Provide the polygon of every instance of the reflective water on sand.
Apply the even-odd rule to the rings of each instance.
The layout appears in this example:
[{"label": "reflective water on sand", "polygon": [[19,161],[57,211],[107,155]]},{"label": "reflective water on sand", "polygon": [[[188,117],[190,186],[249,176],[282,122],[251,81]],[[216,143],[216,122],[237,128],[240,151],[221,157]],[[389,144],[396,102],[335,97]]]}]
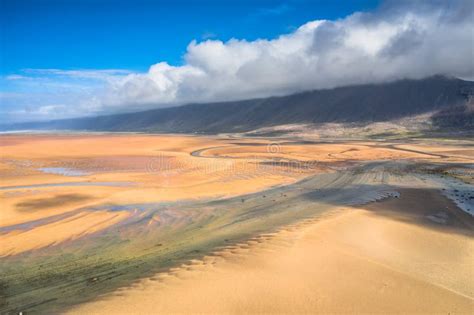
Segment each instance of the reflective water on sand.
[{"label": "reflective water on sand", "polygon": [[62,167],[46,167],[37,169],[45,173],[60,175],[69,176],[84,176],[89,174],[87,172],[75,169]]},{"label": "reflective water on sand", "polygon": [[8,186],[0,187],[0,190],[4,190],[25,189],[33,188],[54,187],[77,186],[111,186],[115,187],[130,186],[134,184],[131,182],[65,182],[63,183],[56,183],[40,184],[26,185],[12,186]]}]

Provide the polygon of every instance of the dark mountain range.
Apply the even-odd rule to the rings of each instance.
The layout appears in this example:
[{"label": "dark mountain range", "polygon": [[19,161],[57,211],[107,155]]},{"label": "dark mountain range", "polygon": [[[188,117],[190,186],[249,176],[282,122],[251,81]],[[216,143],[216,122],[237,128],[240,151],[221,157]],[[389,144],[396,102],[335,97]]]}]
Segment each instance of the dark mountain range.
[{"label": "dark mountain range", "polygon": [[433,122],[436,126],[445,127],[473,128],[472,112],[468,109],[470,100],[474,94],[474,82],[440,76],[436,76],[419,80],[402,80],[385,84],[352,86],[306,92],[287,96],[217,103],[192,104],[175,107],[150,110],[141,112],[82,118],[12,124],[0,126],[2,130],[40,129],[107,131],[144,131],[148,132],[199,133],[242,132],[276,125],[300,123],[324,123],[328,122],[347,123],[364,123],[388,121],[430,112],[434,113]]}]

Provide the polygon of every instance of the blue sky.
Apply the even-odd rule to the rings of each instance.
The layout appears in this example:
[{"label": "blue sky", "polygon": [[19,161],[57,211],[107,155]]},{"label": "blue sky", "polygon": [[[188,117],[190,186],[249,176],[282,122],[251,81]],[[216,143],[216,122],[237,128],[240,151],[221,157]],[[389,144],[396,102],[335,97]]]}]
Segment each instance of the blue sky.
[{"label": "blue sky", "polygon": [[334,19],[343,17],[355,11],[361,11],[374,8],[379,1],[371,0],[337,1],[291,1],[287,2],[271,1],[213,1],[91,0],[2,0],[1,14],[0,18],[4,32],[1,52],[4,60],[0,70],[2,74],[11,74],[27,68],[88,69],[106,69],[115,68],[145,71],[150,65],[163,60],[174,65],[181,64],[187,46],[193,39],[198,40],[217,38],[224,41],[234,38],[253,40],[260,38],[273,38],[281,34],[289,32],[306,22],[317,19]]},{"label": "blue sky", "polygon": [[438,74],[474,79],[474,2],[470,0],[382,0],[326,1],[321,0],[265,1],[205,1],[97,0],[0,0],[0,122],[13,122],[65,118],[134,111],[199,102],[223,101],[282,95],[303,91],[366,83],[380,83],[406,78],[420,78]]}]

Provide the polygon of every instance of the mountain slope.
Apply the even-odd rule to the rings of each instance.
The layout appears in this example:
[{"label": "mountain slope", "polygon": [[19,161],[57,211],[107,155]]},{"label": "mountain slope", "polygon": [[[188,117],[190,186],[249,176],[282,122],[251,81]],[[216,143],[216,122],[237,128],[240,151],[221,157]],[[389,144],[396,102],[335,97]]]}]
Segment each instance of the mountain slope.
[{"label": "mountain slope", "polygon": [[[93,117],[18,124],[0,126],[2,130],[36,129],[55,129],[113,131],[187,132],[213,133],[224,132],[243,132],[263,127],[299,123],[325,123],[329,122],[346,123],[366,123],[392,120],[430,112],[451,112],[453,108],[464,108],[474,90],[474,82],[440,76],[436,76],[420,80],[402,80],[385,84],[352,86],[306,92],[287,96],[228,102],[197,104],[132,113]],[[461,110],[456,110],[456,119],[442,119],[443,124],[458,121]]]}]

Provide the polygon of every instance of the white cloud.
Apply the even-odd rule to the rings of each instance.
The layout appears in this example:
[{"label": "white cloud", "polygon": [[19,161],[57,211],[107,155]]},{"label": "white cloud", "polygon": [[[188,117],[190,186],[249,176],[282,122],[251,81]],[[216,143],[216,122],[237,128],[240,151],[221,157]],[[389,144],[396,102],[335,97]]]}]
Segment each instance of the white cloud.
[{"label": "white cloud", "polygon": [[389,2],[374,12],[353,14],[343,19],[332,21],[313,21],[305,24],[292,33],[270,40],[263,39],[252,41],[232,39],[227,42],[216,40],[189,43],[185,57],[186,65],[174,67],[162,62],[151,67],[147,74],[133,74],[114,84],[113,89],[119,97],[108,101],[115,105],[144,103],[159,104],[229,100],[285,94],[310,89],[328,88],[350,84],[375,83],[405,78],[419,78],[437,74],[443,74],[461,77],[472,77],[474,73],[473,51],[474,39],[474,4],[468,1],[434,2],[397,3]]},{"label": "white cloud", "polygon": [[92,84],[96,84],[99,82],[113,83],[117,79],[133,73],[133,71],[121,69],[107,69],[103,70],[87,69],[70,70],[58,69],[23,69],[20,74],[14,74],[6,76],[5,79],[11,81],[23,81],[23,83],[38,84],[46,84],[50,83],[54,85],[61,84],[65,82],[68,84],[76,82],[76,83],[84,85],[88,83]]},{"label": "white cloud", "polygon": [[86,94],[80,99],[69,103],[79,115],[87,111],[100,112],[129,111],[194,102],[235,100],[286,94],[312,89],[328,88],[353,84],[385,82],[402,78],[420,78],[437,74],[443,74],[468,78],[474,77],[474,4],[469,0],[444,2],[436,1],[387,2],[374,12],[357,13],[334,21],[324,20],[308,22],[292,32],[271,40],[263,39],[252,41],[234,39],[224,42],[217,40],[193,41],[188,45],[182,66],[173,66],[163,61],[152,65],[146,73],[136,73],[123,70],[68,70],[52,69],[28,70],[9,79],[17,81],[26,81],[22,76],[31,76],[52,85],[56,83],[85,86]]},{"label": "white cloud", "polygon": [[22,75],[14,74],[12,75],[10,75],[6,76],[6,79],[11,81],[20,80],[25,80],[29,78]]}]

